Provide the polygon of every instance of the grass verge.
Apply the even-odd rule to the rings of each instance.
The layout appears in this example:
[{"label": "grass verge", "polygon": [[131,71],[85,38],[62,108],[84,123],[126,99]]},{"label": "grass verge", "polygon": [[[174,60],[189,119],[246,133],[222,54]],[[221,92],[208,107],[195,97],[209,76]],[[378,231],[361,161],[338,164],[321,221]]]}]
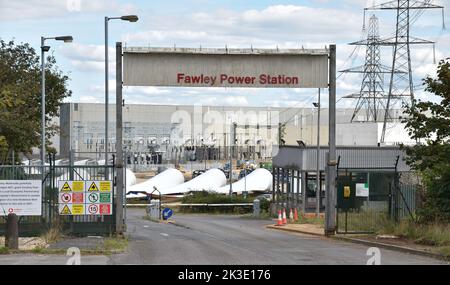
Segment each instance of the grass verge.
[{"label": "grass verge", "polygon": [[417,244],[440,247],[443,247],[443,251],[450,250],[450,226],[446,224],[418,224],[408,220],[404,220],[398,224],[391,222],[387,222],[376,232],[379,234],[389,234],[399,236],[399,237],[414,241]]},{"label": "grass verge", "polygon": [[319,225],[323,226],[324,224],[324,218],[320,218],[314,217],[315,218],[310,217],[306,217],[302,215],[299,215],[299,218],[297,222],[294,223],[299,224],[310,224]]},{"label": "grass verge", "polygon": [[[127,251],[128,245],[128,239],[123,237],[110,237],[104,239],[103,245],[98,247],[94,249],[80,249],[81,255],[108,255],[122,253]],[[44,247],[39,246],[30,250],[10,250],[5,247],[0,247],[0,254],[21,254],[25,253],[38,254],[46,254],[65,255],[68,249],[52,249]]]},{"label": "grass verge", "polygon": [[4,247],[0,247],[0,254],[8,254],[9,252],[8,248]]},{"label": "grass verge", "polygon": [[103,250],[108,253],[120,253],[125,252],[128,247],[128,239],[124,237],[115,237],[111,238],[105,238],[103,246]]}]

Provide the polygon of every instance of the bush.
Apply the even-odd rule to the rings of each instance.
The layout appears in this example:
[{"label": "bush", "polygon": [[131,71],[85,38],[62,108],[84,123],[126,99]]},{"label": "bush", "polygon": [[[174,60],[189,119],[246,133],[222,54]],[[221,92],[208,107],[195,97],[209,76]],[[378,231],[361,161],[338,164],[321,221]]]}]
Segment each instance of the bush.
[{"label": "bush", "polygon": [[253,199],[248,196],[245,200],[243,196],[234,196],[230,197],[230,196],[212,192],[204,191],[196,192],[191,195],[186,195],[188,196],[183,197],[182,202],[184,204],[222,204],[243,203],[252,203]]},{"label": "bush", "polygon": [[[242,196],[230,196],[212,192],[202,191],[200,192],[196,192],[190,195],[185,196],[182,200],[182,204],[222,204],[249,203],[253,203],[253,198],[249,197],[245,198]],[[213,207],[194,206],[190,207],[180,207],[180,211],[186,213],[213,213],[218,214],[222,213],[239,214],[244,214],[253,211],[251,207],[232,206],[217,207]]]},{"label": "bush", "polygon": [[428,171],[424,176],[424,182],[426,187],[425,200],[422,208],[417,211],[419,223],[450,223],[450,170],[443,168],[438,170]]},{"label": "bush", "polygon": [[260,199],[260,206],[261,212],[267,212],[265,213],[269,212],[270,206],[270,201],[267,199]]}]

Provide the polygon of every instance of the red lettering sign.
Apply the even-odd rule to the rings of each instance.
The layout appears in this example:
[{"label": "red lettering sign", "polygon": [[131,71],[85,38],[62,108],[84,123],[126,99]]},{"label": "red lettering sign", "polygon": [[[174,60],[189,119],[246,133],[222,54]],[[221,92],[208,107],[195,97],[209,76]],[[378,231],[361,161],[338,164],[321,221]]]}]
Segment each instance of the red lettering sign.
[{"label": "red lettering sign", "polygon": [[202,86],[206,85],[213,86],[218,85],[222,86],[223,85],[228,86],[226,85],[250,86],[255,85],[282,86],[299,85],[300,81],[299,77],[294,76],[278,75],[262,74],[258,77],[250,76],[237,76],[226,74],[220,74],[220,76],[199,74],[201,75],[189,75],[182,73],[177,73],[177,83],[181,85],[188,85],[193,86],[197,85]]}]

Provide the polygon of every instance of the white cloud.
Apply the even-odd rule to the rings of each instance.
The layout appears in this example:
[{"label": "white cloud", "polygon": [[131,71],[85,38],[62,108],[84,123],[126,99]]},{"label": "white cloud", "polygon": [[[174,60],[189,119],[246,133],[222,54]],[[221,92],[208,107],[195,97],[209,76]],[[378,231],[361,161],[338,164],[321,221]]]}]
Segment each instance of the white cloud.
[{"label": "white cloud", "polygon": [[97,97],[93,96],[81,96],[79,100],[80,103],[104,103],[104,101],[103,101]]},{"label": "white cloud", "polygon": [[[60,49],[62,54],[67,58],[76,69],[77,71],[84,72],[92,72],[103,73],[105,69],[105,54],[104,45],[90,45],[75,43],[70,44],[62,46]],[[116,67],[115,60],[115,49],[111,47],[108,49],[109,61],[109,72],[111,76],[114,76],[116,71],[115,68]]]},{"label": "white cloud", "polygon": [[13,21],[30,19],[51,18],[64,17],[70,14],[83,13],[116,12],[122,14],[128,14],[133,13],[137,10],[132,4],[122,4],[115,0],[47,0],[43,1],[39,0],[21,0],[17,1],[5,0],[0,0],[0,8],[2,12],[0,14],[0,21]]},{"label": "white cloud", "polygon": [[246,97],[242,96],[228,96],[224,98],[224,101],[225,105],[236,106],[243,106],[248,105],[248,101]]},{"label": "white cloud", "polygon": [[301,47],[312,43],[321,47],[327,44],[347,38],[351,39],[359,36],[361,28],[354,23],[361,23],[362,14],[340,9],[313,8],[293,5],[274,5],[260,10],[254,10],[238,11],[221,9],[210,13],[200,12],[176,17],[167,15],[163,17],[155,15],[148,15],[146,19],[150,22],[151,30],[125,35],[122,39],[128,42],[149,45],[180,45],[198,46],[208,44],[208,46],[223,46],[227,44],[231,47],[248,47],[252,44],[256,47],[273,47],[277,45],[281,47]]}]

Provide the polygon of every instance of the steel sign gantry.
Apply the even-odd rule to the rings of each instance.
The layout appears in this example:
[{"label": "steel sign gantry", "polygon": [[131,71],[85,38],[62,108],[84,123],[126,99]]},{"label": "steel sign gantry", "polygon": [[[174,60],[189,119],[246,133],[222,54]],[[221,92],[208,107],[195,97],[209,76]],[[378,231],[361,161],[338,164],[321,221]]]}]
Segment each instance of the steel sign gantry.
[{"label": "steel sign gantry", "polygon": [[[336,45],[330,45],[329,49],[312,50],[302,49],[285,50],[277,49],[272,50],[264,49],[197,49],[175,48],[128,48],[122,49],[122,43],[118,42],[116,46],[116,143],[116,166],[117,170],[116,191],[116,218],[116,231],[121,234],[125,229],[123,214],[124,174],[122,122],[122,86],[162,86],[185,87],[236,87],[259,88],[329,88],[329,157],[328,162],[326,204],[326,222],[325,233],[329,235],[335,233],[336,223],[336,75]],[[189,81],[185,80],[189,75]]]}]

